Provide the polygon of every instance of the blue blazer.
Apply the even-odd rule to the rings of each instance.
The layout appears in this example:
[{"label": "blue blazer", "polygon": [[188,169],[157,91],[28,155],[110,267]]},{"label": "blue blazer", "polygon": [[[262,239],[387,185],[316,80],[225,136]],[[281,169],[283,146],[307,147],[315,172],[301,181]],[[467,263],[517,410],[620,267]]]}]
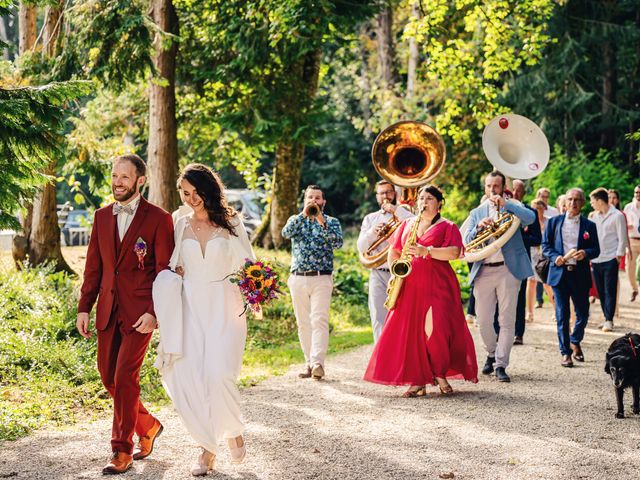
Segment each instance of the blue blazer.
[{"label": "blue blazer", "polygon": [[542,241],[542,234],[540,224],[537,218],[537,212],[529,206],[523,205],[527,208],[532,211],[536,214],[536,220],[528,226],[521,227],[522,236],[524,245],[528,255],[530,257],[530,247],[540,246]]},{"label": "blue blazer", "polygon": [[[548,277],[546,283],[552,286],[557,286],[561,281],[566,269],[555,265],[555,260],[566,253],[563,246],[562,229],[565,219],[565,215],[559,215],[549,219],[543,236],[542,249],[544,256],[550,259],[550,265]],[[580,215],[579,231],[577,249],[586,251],[586,259],[577,262],[576,266],[576,270],[579,275],[576,275],[575,280],[583,288],[589,289],[592,283],[589,262],[590,260],[599,256],[600,252],[599,242],[595,223]]]},{"label": "blue blazer", "polygon": [[[505,260],[505,264],[512,275],[521,280],[523,280],[533,275],[533,271],[529,257],[523,241],[521,228],[505,243],[501,250]],[[504,210],[517,216],[520,220],[522,226],[527,226],[532,224],[537,218],[536,213],[519,202],[511,200],[507,200]],[[489,202],[486,202],[470,212],[470,223],[464,239],[465,244],[470,242],[475,236],[477,232],[477,226],[480,221],[489,216]],[[482,262],[476,262],[472,264],[469,276],[469,283],[472,284],[479,271],[482,266]]]}]

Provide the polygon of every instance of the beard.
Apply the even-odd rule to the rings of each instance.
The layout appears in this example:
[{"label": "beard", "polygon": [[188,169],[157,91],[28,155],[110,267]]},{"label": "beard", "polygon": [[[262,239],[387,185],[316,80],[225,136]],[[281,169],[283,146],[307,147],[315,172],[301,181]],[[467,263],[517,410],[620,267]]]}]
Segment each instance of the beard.
[{"label": "beard", "polygon": [[128,200],[137,193],[137,188],[136,190],[135,186],[132,188],[123,187],[127,189],[122,193],[116,193],[116,190],[114,186],[112,186],[112,192],[114,196],[115,199],[119,202],[123,202]]}]

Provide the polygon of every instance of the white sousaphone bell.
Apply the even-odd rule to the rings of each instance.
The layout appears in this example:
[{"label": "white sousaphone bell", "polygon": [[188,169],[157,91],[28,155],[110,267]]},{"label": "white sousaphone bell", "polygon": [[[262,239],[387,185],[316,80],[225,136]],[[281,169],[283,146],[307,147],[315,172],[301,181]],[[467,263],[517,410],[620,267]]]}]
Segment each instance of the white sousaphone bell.
[{"label": "white sousaphone bell", "polygon": [[[482,138],[483,151],[494,168],[510,178],[524,180],[533,178],[540,174],[547,166],[550,154],[550,148],[546,137],[540,128],[528,118],[511,113],[498,116],[491,120],[484,130]],[[478,232],[475,238],[465,246],[465,260],[469,262],[476,262],[484,259],[495,253],[513,236],[520,226],[520,221],[516,216],[505,212],[498,217],[492,226]],[[469,225],[465,221],[460,230],[464,235]]]}]

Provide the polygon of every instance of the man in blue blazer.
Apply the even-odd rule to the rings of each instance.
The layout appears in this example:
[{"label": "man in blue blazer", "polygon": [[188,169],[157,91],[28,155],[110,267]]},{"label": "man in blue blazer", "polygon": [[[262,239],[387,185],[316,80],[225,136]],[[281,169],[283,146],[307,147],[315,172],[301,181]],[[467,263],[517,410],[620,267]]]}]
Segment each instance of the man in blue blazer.
[{"label": "man in blue blazer", "polygon": [[[561,365],[565,367],[573,367],[572,353],[577,361],[584,361],[584,356],[580,344],[583,338],[589,315],[589,304],[588,293],[592,283],[589,261],[599,256],[600,249],[596,225],[579,213],[585,202],[585,197],[582,189],[574,188],[568,191],[565,199],[567,210],[565,214],[554,217],[549,220],[543,236],[542,249],[544,256],[550,259],[550,265],[547,282],[553,289],[555,301],[557,328],[560,350],[562,357]],[[569,299],[573,300],[576,314],[576,320],[573,332],[569,334],[570,320]]]},{"label": "man in blue blazer", "polygon": [[[516,313],[518,294],[522,281],[533,275],[532,267],[524,245],[521,231],[519,228],[514,235],[497,251],[482,261],[475,262],[471,268],[469,279],[473,287],[476,300],[476,313],[482,339],[488,354],[482,373],[488,375],[495,370],[496,378],[501,382],[509,382],[510,378],[506,372],[509,362],[510,353],[514,338]],[[536,214],[516,200],[505,200],[504,195],[506,178],[500,171],[493,171],[484,178],[485,194],[489,200],[470,212],[469,225],[465,238],[465,243],[469,243],[476,235],[478,231],[491,224],[499,211],[503,210],[512,214],[519,218],[522,226],[531,225],[536,219]],[[498,321],[500,328],[500,334],[498,339],[493,325],[496,303],[498,307]]]}]

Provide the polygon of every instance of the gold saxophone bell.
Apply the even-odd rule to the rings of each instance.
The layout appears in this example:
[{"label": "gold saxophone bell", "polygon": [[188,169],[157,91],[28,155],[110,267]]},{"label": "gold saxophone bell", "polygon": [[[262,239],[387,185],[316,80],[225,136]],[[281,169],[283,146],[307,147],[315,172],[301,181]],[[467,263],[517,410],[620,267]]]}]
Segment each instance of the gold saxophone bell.
[{"label": "gold saxophone bell", "polygon": [[[431,127],[425,123],[414,121],[402,121],[391,125],[383,130],[377,137],[372,148],[372,162],[379,175],[392,184],[403,189],[399,207],[406,206],[412,208],[415,202],[418,188],[434,179],[444,166],[446,158],[446,148],[442,137]],[[373,252],[382,244],[387,242],[402,222],[391,218],[381,233],[367,250],[359,255],[362,265],[368,268],[376,268],[385,263],[388,251],[389,245],[377,252]]]},{"label": "gold saxophone bell", "polygon": [[384,305],[387,310],[391,310],[395,308],[399,294],[403,285],[404,279],[411,273],[412,267],[412,256],[408,253],[409,248],[417,243],[417,234],[421,221],[421,217],[425,207],[419,212],[412,229],[403,247],[400,257],[391,264],[390,269],[392,276],[387,291],[387,298]]}]

